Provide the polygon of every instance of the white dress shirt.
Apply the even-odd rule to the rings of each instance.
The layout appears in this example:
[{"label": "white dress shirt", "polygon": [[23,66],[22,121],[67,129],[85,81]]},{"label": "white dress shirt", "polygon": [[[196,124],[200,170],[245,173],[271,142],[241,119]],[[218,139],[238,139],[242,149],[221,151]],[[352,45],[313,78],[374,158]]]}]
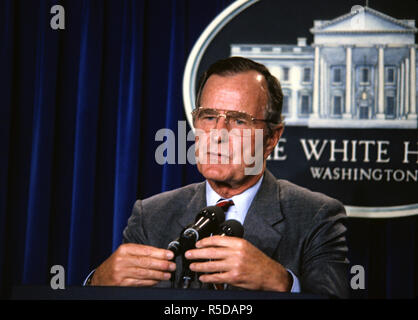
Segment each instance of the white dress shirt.
[{"label": "white dress shirt", "polygon": [[[232,207],[231,205],[226,213],[225,220],[234,219],[239,221],[243,225],[246,216],[250,206],[261,184],[263,177],[261,177],[256,184],[251,187],[240,194],[234,196],[230,198],[224,200],[231,200],[235,203]],[[220,199],[224,199],[214,191],[206,179],[206,196],[207,206],[214,206]]]}]

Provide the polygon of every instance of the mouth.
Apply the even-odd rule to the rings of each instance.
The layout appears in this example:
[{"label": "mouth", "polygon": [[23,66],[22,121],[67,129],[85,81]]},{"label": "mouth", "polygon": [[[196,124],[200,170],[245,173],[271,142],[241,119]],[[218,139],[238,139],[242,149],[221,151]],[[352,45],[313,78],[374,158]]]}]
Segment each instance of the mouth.
[{"label": "mouth", "polygon": [[208,155],[212,157],[225,157],[229,158],[229,155],[220,153],[210,153],[209,151]]},{"label": "mouth", "polygon": [[228,164],[230,163],[230,159],[229,155],[224,154],[220,153],[214,153],[208,152],[207,155],[208,159],[207,157],[208,164]]}]

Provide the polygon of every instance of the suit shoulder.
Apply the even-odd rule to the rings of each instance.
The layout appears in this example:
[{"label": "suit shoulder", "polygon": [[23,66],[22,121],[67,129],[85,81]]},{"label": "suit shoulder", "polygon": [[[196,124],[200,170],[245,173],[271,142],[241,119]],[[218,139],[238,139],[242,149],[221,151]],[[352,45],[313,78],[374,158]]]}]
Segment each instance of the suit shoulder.
[{"label": "suit shoulder", "polygon": [[195,193],[202,190],[202,183],[195,183],[176,189],[158,194],[142,200],[137,200],[134,205],[131,216],[129,217],[127,226],[124,231],[124,236],[125,242],[129,242],[142,243],[154,245],[159,245],[156,241],[165,232],[160,229],[166,226],[170,226],[184,213],[184,209]]},{"label": "suit shoulder", "polygon": [[283,210],[296,209],[300,212],[315,213],[323,209],[336,213],[337,212],[345,212],[342,203],[338,200],[319,192],[315,192],[304,187],[295,184],[286,180],[280,179],[276,181],[279,186],[280,196]]},{"label": "suit shoulder", "polygon": [[204,182],[190,184],[173,190],[163,192],[142,200],[142,207],[145,209],[152,209],[152,211],[160,211],[167,207],[172,208],[178,206],[184,206],[187,201],[192,198],[195,193],[203,186],[204,186]]}]

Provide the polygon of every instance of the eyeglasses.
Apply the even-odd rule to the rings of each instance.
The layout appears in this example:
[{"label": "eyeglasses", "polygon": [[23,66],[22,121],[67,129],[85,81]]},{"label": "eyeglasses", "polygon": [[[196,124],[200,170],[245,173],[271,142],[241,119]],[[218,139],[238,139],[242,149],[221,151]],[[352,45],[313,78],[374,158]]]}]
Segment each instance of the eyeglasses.
[{"label": "eyeglasses", "polygon": [[[258,121],[267,122],[273,122],[266,119],[257,119],[252,116],[244,111],[239,111],[223,110],[208,108],[199,107],[192,112],[193,120],[198,127],[206,130],[214,128],[217,124],[220,117],[225,117],[225,122],[229,125],[229,129],[250,129],[254,127],[254,122]],[[222,113],[218,111],[223,111]]]}]

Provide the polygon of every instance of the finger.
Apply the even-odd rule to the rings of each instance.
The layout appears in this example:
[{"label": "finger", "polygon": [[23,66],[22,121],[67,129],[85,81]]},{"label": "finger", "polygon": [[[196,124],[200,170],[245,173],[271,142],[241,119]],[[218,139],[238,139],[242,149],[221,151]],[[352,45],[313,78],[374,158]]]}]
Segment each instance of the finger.
[{"label": "finger", "polygon": [[209,272],[207,273],[224,272],[229,271],[232,267],[224,261],[226,260],[214,260],[216,261],[197,262],[190,264],[190,270],[194,271],[195,272]]},{"label": "finger", "polygon": [[132,256],[129,260],[129,265],[128,265],[145,269],[157,270],[162,271],[172,271],[176,270],[176,265],[174,262],[166,260],[162,260],[145,256]]},{"label": "finger", "polygon": [[158,248],[152,246],[137,244],[128,243],[130,244],[125,244],[121,246],[120,247],[120,248],[124,254],[138,256],[147,256],[158,259],[170,260],[175,257],[174,256],[173,252],[169,250]]},{"label": "finger", "polygon": [[152,286],[158,283],[160,281],[150,280],[141,280],[133,278],[126,278],[119,284],[122,286],[134,286],[139,287]]},{"label": "finger", "polygon": [[162,260],[145,256],[123,255],[125,256],[120,256],[116,257],[116,262],[119,268],[137,267],[141,268],[158,270],[163,271],[172,271],[176,270],[176,264],[172,261],[166,260]]},{"label": "finger", "polygon": [[219,273],[205,274],[200,276],[199,279],[201,282],[206,283],[213,283],[217,284],[226,283],[230,284],[228,273],[229,272],[222,272],[224,273]]},{"label": "finger", "polygon": [[195,259],[224,259],[228,257],[231,253],[230,250],[224,248],[210,247],[208,248],[198,249],[194,249],[188,250],[185,254],[186,259],[192,260]]},{"label": "finger", "polygon": [[196,243],[196,248],[212,247],[216,246],[217,247],[234,247],[241,243],[244,240],[236,237],[221,236],[217,235],[218,236],[207,237],[202,239],[197,242]]},{"label": "finger", "polygon": [[148,269],[139,268],[135,267],[129,267],[131,268],[127,268],[124,279],[125,278],[130,278],[140,280],[156,280],[158,281],[169,280],[171,276],[171,273]]}]

